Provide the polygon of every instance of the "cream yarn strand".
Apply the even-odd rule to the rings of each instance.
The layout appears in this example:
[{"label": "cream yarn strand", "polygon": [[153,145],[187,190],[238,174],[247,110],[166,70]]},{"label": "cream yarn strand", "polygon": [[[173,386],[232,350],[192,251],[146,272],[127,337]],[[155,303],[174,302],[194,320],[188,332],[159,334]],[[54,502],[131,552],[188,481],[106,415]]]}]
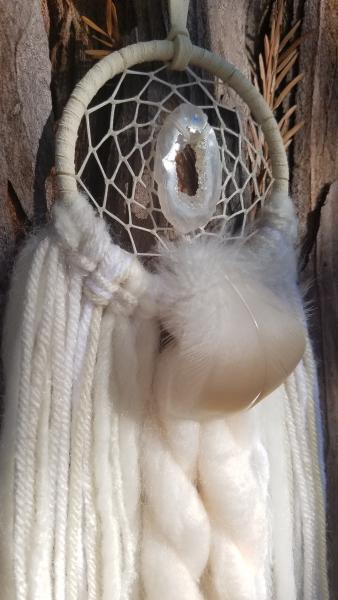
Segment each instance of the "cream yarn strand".
[{"label": "cream yarn strand", "polygon": [[294,503],[295,497],[293,491],[294,486],[291,459],[290,444],[286,429],[285,409],[287,401],[284,386],[281,386],[256,407],[261,425],[262,431],[262,441],[267,451],[270,471],[269,492],[271,507],[271,559],[273,567],[273,579],[272,596],[273,600],[297,600],[295,573],[295,539],[293,526],[295,521],[295,508]]},{"label": "cream yarn strand", "polygon": [[126,599],[128,598],[136,578],[136,556],[140,525],[140,497],[141,491],[140,460],[139,456],[142,410],[141,397],[137,379],[138,367],[138,358],[136,354],[136,329],[134,321],[126,315],[119,313],[116,323],[114,341],[114,378],[118,400],[112,426],[112,455],[116,473],[115,490],[116,505],[120,523],[124,557],[121,598]]},{"label": "cream yarn strand", "polygon": [[[39,256],[45,254],[44,267],[40,277],[35,276],[33,265],[32,276],[26,297],[27,307],[24,317],[24,322],[22,338],[23,354],[21,389],[18,413],[17,436],[17,461],[15,524],[14,536],[15,550],[15,562],[17,569],[17,593],[18,599],[25,598],[27,594],[35,593],[35,583],[30,575],[28,577],[32,549],[29,546],[28,540],[31,534],[35,516],[35,459],[39,450],[37,443],[39,415],[45,378],[48,370],[48,350],[52,328],[54,295],[54,289],[57,272],[57,252],[47,240],[42,242],[41,249],[37,251],[37,262]],[[36,322],[36,315],[40,308],[39,304],[41,295],[46,292],[45,300],[41,308],[41,321]]]},{"label": "cream yarn strand", "polygon": [[314,541],[314,521],[315,517],[313,507],[311,494],[312,480],[308,481],[305,475],[307,468],[307,456],[303,457],[303,451],[308,455],[304,437],[305,435],[305,430],[299,421],[304,417],[301,414],[302,410],[299,405],[300,397],[299,399],[294,372],[289,378],[285,386],[287,395],[286,418],[288,431],[290,438],[292,467],[295,479],[294,487],[294,492],[299,498],[301,529],[303,540],[303,552],[301,570],[298,574],[298,592],[304,599],[309,600],[315,599],[314,592]]},{"label": "cream yarn strand", "polygon": [[72,388],[77,376],[74,365],[74,361],[78,356],[78,347],[77,342],[79,334],[81,308],[82,280],[78,272],[70,266],[69,273],[68,301],[66,306],[65,354],[60,363],[60,374],[63,379],[62,386],[62,396],[60,400],[60,404],[55,433],[58,437],[56,441],[58,455],[56,469],[57,485],[56,494],[54,524],[54,583],[56,600],[65,600],[66,564],[66,537],[69,485],[69,454],[70,448]]},{"label": "cream yarn strand", "polygon": [[315,413],[320,411],[318,395],[317,373],[310,340],[308,338],[304,358],[304,364],[306,375],[307,394],[309,399],[308,406],[308,421],[309,441],[314,482],[316,507],[316,522],[318,530],[317,549],[319,556],[319,563],[318,567],[319,571],[319,587],[323,600],[328,600],[329,595],[327,571],[326,521],[325,504],[325,493],[323,489],[324,480],[324,476],[319,467],[325,463],[322,455],[323,451],[319,439],[321,429],[320,416],[317,418]]},{"label": "cream yarn strand", "polygon": [[98,574],[102,587],[100,591],[103,600],[109,600],[113,598],[119,598],[121,593],[121,553],[120,530],[116,510],[114,496],[114,475],[111,460],[111,439],[112,417],[116,401],[111,373],[113,362],[113,340],[115,317],[111,310],[107,310],[103,316],[97,360],[97,366],[94,385],[94,449],[96,501],[99,529],[99,542],[101,550],[98,554]]},{"label": "cream yarn strand", "polygon": [[[325,518],[322,483],[318,465],[320,461],[316,430],[317,426],[314,413],[316,400],[314,395],[315,375],[311,361],[311,351],[308,345],[304,359],[297,367],[294,373],[290,376],[285,385],[287,397],[286,416],[286,424],[291,443],[291,458],[294,477],[294,495],[299,503],[301,534],[303,540],[302,549],[302,562],[300,566],[300,578],[298,575],[298,594],[305,600],[314,600],[320,596],[323,600],[328,598],[328,590],[326,566]],[[319,554],[319,566],[316,558]]]},{"label": "cream yarn strand", "polygon": [[[87,582],[84,577],[84,597],[88,600],[95,600],[100,597],[99,584],[97,573],[99,563],[98,558],[97,538],[98,534],[97,514],[95,504],[94,477],[94,470],[95,466],[93,454],[93,429],[92,425],[94,414],[93,405],[89,423],[90,435],[86,435],[84,442],[83,475],[83,515],[84,519],[83,524],[83,542],[85,553],[84,557],[87,574]],[[90,400],[93,402],[93,396]]]},{"label": "cream yarn strand", "polygon": [[[88,519],[88,515],[84,516],[83,511],[82,480],[84,472],[85,447],[86,439],[91,437],[92,405],[91,394],[96,356],[100,330],[100,324],[102,316],[102,306],[95,306],[92,310],[87,346],[78,397],[74,398],[71,452],[69,500],[67,530],[67,583],[66,587],[69,600],[78,600],[80,575],[79,570],[81,544],[86,542],[81,535],[83,518]],[[92,548],[87,546],[88,574],[88,591],[92,599],[96,594],[96,584],[95,575],[92,571],[93,566],[90,561],[92,557]],[[89,525],[85,522],[85,527]]]},{"label": "cream yarn strand", "polygon": [[64,375],[63,362],[66,350],[65,338],[66,330],[66,278],[62,262],[59,267],[57,286],[55,292],[56,297],[55,314],[55,318],[53,326],[53,339],[52,360],[53,366],[51,396],[50,421],[49,458],[49,510],[48,521],[46,525],[46,533],[47,541],[45,551],[49,573],[53,569],[54,559],[54,546],[57,486],[58,484],[58,463],[62,416],[66,400],[63,395],[64,385]]},{"label": "cream yarn strand", "polygon": [[[27,586],[26,581],[23,529],[24,525],[24,494],[17,487],[18,477],[22,475],[24,455],[24,422],[20,420],[20,434],[18,430],[18,421],[23,399],[23,394],[27,393],[30,377],[30,358],[32,353],[34,324],[30,317],[35,314],[37,300],[39,293],[39,283],[48,247],[48,242],[34,238],[29,240],[19,257],[13,276],[6,313],[3,341],[3,357],[5,370],[6,400],[0,454],[0,472],[1,478],[0,495],[0,579],[3,593],[8,600],[16,600],[23,597]],[[21,546],[17,549],[14,539],[14,533]],[[18,470],[17,461],[18,453],[21,459]],[[18,322],[18,314],[23,314],[22,320]]]}]

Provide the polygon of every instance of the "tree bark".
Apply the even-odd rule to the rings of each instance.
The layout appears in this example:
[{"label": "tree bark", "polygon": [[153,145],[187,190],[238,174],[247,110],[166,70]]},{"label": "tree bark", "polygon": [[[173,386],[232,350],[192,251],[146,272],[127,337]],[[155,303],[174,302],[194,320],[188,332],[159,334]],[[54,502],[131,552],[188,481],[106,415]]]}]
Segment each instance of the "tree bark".
[{"label": "tree bark", "polygon": [[51,69],[48,50],[48,41],[39,4],[34,0],[28,0],[24,2],[15,1],[8,3],[3,2],[1,9],[2,17],[0,21],[2,83],[0,97],[0,130],[1,134],[0,157],[0,184],[1,206],[0,222],[2,253],[0,264],[0,289],[3,296],[7,283],[8,265],[16,243],[20,239],[29,224],[45,219],[44,183],[53,160],[52,107],[49,88],[51,79]]},{"label": "tree bark", "polygon": [[301,45],[300,68],[305,77],[297,95],[299,119],[305,119],[305,126],[297,138],[292,157],[293,169],[292,191],[298,206],[301,227],[303,280],[310,282],[311,321],[312,335],[315,344],[320,377],[321,398],[326,432],[326,459],[328,482],[327,494],[328,500],[328,532],[331,599],[338,599],[338,504],[336,499],[338,490],[338,379],[337,375],[338,355],[337,329],[338,321],[338,282],[337,278],[338,258],[337,214],[338,198],[338,62],[337,46],[338,26],[338,6],[336,2],[307,0],[298,8],[303,14],[303,30],[311,33]]},{"label": "tree bark", "polygon": [[[80,17],[86,15],[101,26],[105,26],[105,1],[75,0],[0,0],[1,70],[3,75],[0,99],[0,195],[1,201],[0,224],[0,240],[2,252],[0,263],[0,301],[3,305],[14,255],[23,236],[36,225],[45,222],[48,216],[48,205],[56,198],[53,183],[54,133],[65,103],[75,84],[93,63],[84,54],[90,40]],[[329,0],[288,0],[285,20],[287,25],[302,17],[302,32],[308,34],[301,44],[299,69],[305,74],[297,93],[298,120],[305,119],[305,124],[290,152],[293,196],[299,211],[302,278],[310,282],[311,312],[310,321],[320,369],[321,395],[326,425],[329,515],[329,533],[332,597],[337,597],[338,583],[338,505],[335,500],[338,490],[338,379],[336,367],[338,360],[338,345],[336,333],[338,322],[338,292],[336,278],[338,254],[338,220],[336,208],[338,200],[338,63],[337,50],[338,28],[338,4]],[[269,22],[273,0],[191,0],[188,25],[193,41],[223,55],[248,75],[247,46],[256,53],[262,45],[263,35]],[[169,27],[166,0],[118,0],[116,4],[124,43],[165,37]]]}]

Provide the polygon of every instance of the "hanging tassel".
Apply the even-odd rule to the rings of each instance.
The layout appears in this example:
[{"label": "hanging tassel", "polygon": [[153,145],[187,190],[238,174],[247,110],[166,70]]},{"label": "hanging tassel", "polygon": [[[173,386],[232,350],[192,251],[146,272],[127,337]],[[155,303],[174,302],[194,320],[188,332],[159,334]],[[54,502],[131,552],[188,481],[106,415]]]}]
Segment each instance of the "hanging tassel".
[{"label": "hanging tassel", "polygon": [[[4,341],[6,380],[6,408],[0,459],[0,577],[5,600],[98,600],[150,598],[168,600],[212,598],[242,600],[327,599],[324,504],[316,432],[314,365],[308,344],[304,358],[283,385],[271,393],[271,385],[278,386],[282,372],[286,377],[302,347],[304,320],[296,283],[295,220],[290,201],[284,196],[273,196],[257,227],[246,241],[227,243],[212,239],[174,244],[161,256],[155,273],[147,273],[136,259],[113,244],[103,221],[99,220],[85,198],[76,194],[70,206],[55,206],[53,225],[38,237],[29,241],[18,261],[8,304]],[[273,339],[273,352],[266,356],[261,348],[270,348],[272,315],[280,315],[284,330],[280,347]],[[256,379],[248,369],[256,362],[254,347],[274,376]],[[233,321],[232,302],[244,304],[243,321]],[[225,366],[232,363],[254,387],[246,386]],[[159,352],[159,321],[166,330],[169,341]],[[282,358],[288,336],[296,340],[285,362]],[[256,315],[256,339],[249,322]],[[248,410],[242,410],[267,396],[266,400]],[[256,302],[245,306],[245,294]]]},{"label": "hanging tassel", "polygon": [[[3,341],[3,350],[4,368],[6,379],[6,399],[0,457],[0,468],[1,478],[0,493],[1,497],[0,508],[0,524],[1,528],[0,543],[0,577],[3,587],[3,592],[8,599],[16,598],[14,583],[14,570],[16,566],[13,547],[15,506],[14,501],[14,486],[17,475],[16,456],[16,441],[19,411],[19,399],[22,386],[21,379],[18,375],[23,364],[27,365],[27,355],[32,353],[32,341],[35,323],[31,321],[30,331],[20,323],[19,330],[17,324],[18,315],[25,313],[26,320],[32,314],[41,310],[37,303],[39,288],[37,284],[41,276],[48,247],[48,243],[41,243],[38,238],[33,238],[22,251],[12,283],[5,321]],[[31,341],[26,342],[26,349],[20,342],[23,337],[26,341],[30,335]],[[17,336],[13,335],[14,330],[18,330]]]},{"label": "hanging tassel", "polygon": [[[58,204],[54,211],[54,224],[41,239],[30,241],[19,260],[13,283],[6,323],[5,352],[7,356],[6,409],[1,458],[1,579],[6,590],[6,599],[89,598],[110,597],[111,586],[107,569],[112,562],[110,544],[114,547],[114,568],[119,571],[114,580],[114,586],[126,587],[125,598],[136,576],[137,539],[134,535],[134,523],[127,505],[121,464],[119,429],[123,430],[123,443],[140,435],[141,421],[134,416],[127,422],[122,412],[122,392],[113,369],[117,369],[115,330],[120,343],[127,334],[131,340],[124,354],[130,360],[133,341],[144,319],[136,316],[138,299],[144,288],[143,270],[133,257],[112,244],[104,223],[96,218],[86,199],[78,195],[68,207]],[[140,401],[137,382],[137,362],[136,355],[128,373],[130,402],[137,406]],[[105,512],[103,504],[107,488],[112,492],[109,496],[110,512]],[[139,484],[135,489],[134,512],[139,511]],[[23,317],[18,329],[15,322],[21,310]],[[135,456],[133,479],[138,466],[138,456]],[[122,566],[117,568],[119,554]],[[27,270],[26,282],[21,280]]]}]

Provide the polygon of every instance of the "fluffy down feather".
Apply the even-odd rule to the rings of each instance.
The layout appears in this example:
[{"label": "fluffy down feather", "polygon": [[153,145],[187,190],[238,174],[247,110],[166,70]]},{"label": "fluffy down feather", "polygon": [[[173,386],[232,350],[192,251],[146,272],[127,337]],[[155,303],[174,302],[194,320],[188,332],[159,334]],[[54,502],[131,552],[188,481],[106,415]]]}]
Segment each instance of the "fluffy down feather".
[{"label": "fluffy down feather", "polygon": [[[264,213],[257,229],[246,239],[233,242],[203,237],[175,244],[162,254],[158,272],[159,306],[160,319],[173,341],[163,351],[159,370],[163,378],[162,362],[166,363],[167,381],[165,402],[173,413],[204,415],[240,410],[258,401],[278,386],[296,366],[304,352],[304,332],[295,301],[296,267],[292,228],[293,216],[288,199],[284,198],[285,205],[284,218],[280,203],[274,220],[273,208],[278,201],[274,199],[268,220]],[[184,398],[184,406],[173,406],[173,398]]]}]

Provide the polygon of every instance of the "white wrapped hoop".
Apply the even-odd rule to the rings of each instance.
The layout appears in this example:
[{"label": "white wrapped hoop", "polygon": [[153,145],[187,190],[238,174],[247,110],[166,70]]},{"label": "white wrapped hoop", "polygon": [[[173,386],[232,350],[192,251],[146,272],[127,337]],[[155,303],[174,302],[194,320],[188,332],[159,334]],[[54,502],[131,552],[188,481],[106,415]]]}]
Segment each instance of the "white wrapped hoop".
[{"label": "white wrapped hoop", "polygon": [[[56,166],[60,196],[66,202],[77,189],[75,170],[75,150],[77,135],[81,120],[89,104],[98,91],[106,82],[127,69],[144,62],[154,61],[171,62],[175,57],[176,48],[174,41],[166,40],[159,40],[130,45],[105,57],[91,68],[90,70],[76,86],[65,108],[59,124],[56,140]],[[288,192],[289,172],[287,158],[282,138],[275,117],[262,96],[250,81],[232,64],[208,51],[192,44],[189,64],[207,71],[219,78],[236,92],[248,106],[257,123],[261,127],[268,147],[271,160],[271,170],[274,181],[273,190],[277,192]]]}]

